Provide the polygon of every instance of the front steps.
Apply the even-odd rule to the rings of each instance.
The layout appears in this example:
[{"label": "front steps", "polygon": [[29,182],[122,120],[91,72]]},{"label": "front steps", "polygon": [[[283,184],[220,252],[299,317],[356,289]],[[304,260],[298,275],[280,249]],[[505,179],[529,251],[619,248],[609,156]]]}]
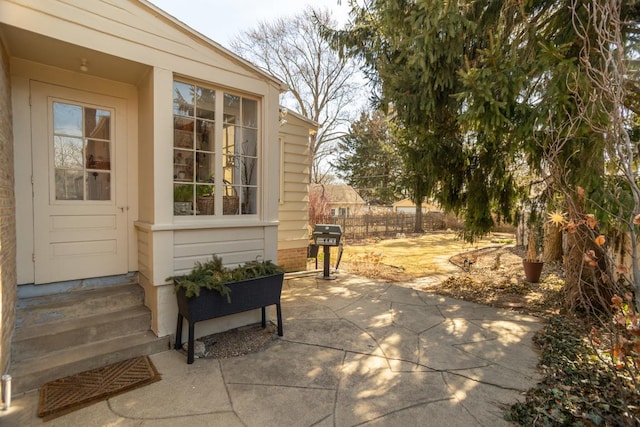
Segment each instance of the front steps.
[{"label": "front steps", "polygon": [[59,378],[142,355],[148,355],[169,349],[169,337],[158,338],[150,331],[151,313],[144,305],[144,291],[138,284],[128,284],[24,298],[19,299],[16,308],[16,326],[11,348],[11,369],[13,393],[17,394],[39,388],[44,383]]}]

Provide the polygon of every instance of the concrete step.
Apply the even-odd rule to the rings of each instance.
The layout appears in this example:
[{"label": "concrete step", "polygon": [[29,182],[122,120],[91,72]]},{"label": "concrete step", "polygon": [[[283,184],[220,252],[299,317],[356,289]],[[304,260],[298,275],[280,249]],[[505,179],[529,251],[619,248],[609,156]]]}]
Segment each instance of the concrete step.
[{"label": "concrete step", "polygon": [[144,300],[144,290],[138,285],[125,284],[127,285],[105,287],[107,288],[67,292],[56,294],[19,299],[16,305],[16,328],[20,328],[35,325],[44,325],[48,326],[54,321],[81,318],[90,315],[113,312],[136,306],[142,305]]},{"label": "concrete step", "polygon": [[148,355],[164,351],[169,349],[169,337],[158,338],[150,330],[142,333],[98,341],[50,353],[40,357],[14,361],[11,368],[12,382],[12,388],[16,394],[36,389],[49,381],[107,365],[131,358],[143,355]]},{"label": "concrete step", "polygon": [[144,304],[144,290],[136,283],[125,282],[121,285],[115,284],[101,288],[75,289],[47,295],[41,294],[20,298],[16,306],[16,326],[11,348],[12,360],[10,372],[13,376],[12,385],[15,394],[37,389],[46,382],[138,356],[156,353],[169,349],[169,337],[158,338],[150,331],[151,312]]},{"label": "concrete step", "polygon": [[16,328],[11,348],[12,354],[12,360],[24,360],[39,357],[74,346],[84,345],[99,340],[103,340],[145,332],[149,330],[151,319],[151,311],[144,306],[140,305],[113,312],[91,315],[80,318],[76,317],[50,322],[46,325],[38,324]]}]

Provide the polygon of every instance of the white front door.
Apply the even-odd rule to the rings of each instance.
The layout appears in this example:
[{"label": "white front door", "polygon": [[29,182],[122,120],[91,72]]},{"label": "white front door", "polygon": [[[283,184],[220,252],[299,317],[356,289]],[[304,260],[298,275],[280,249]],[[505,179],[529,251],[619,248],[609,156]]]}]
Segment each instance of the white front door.
[{"label": "white front door", "polygon": [[33,168],[34,250],[35,284],[127,273],[127,215],[126,100],[33,81],[31,85],[31,108]]}]

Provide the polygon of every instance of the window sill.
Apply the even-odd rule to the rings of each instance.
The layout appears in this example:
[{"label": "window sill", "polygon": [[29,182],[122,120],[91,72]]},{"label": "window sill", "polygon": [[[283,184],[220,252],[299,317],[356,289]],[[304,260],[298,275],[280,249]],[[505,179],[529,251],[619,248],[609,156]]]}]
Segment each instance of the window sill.
[{"label": "window sill", "polygon": [[137,229],[148,231],[160,231],[183,230],[204,229],[227,228],[246,228],[269,227],[277,227],[280,221],[263,221],[256,218],[248,218],[230,219],[226,218],[206,219],[199,218],[197,219],[181,219],[173,223],[151,223],[140,221],[135,221],[134,224]]}]

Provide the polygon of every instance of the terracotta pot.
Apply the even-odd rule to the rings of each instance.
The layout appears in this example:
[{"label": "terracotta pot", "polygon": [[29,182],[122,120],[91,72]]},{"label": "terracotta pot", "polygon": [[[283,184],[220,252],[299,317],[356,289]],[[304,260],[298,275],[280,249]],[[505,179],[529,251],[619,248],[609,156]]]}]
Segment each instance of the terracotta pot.
[{"label": "terracotta pot", "polygon": [[541,273],[543,266],[544,262],[535,262],[523,260],[523,264],[525,275],[526,280],[531,283],[538,283],[540,278]]}]

